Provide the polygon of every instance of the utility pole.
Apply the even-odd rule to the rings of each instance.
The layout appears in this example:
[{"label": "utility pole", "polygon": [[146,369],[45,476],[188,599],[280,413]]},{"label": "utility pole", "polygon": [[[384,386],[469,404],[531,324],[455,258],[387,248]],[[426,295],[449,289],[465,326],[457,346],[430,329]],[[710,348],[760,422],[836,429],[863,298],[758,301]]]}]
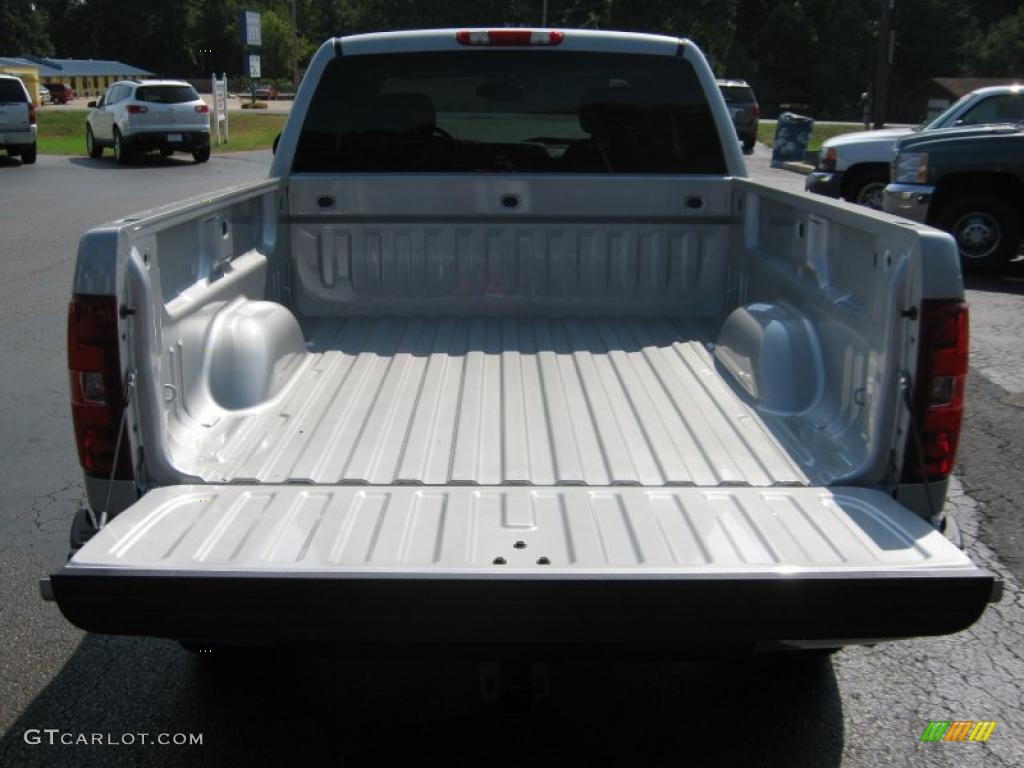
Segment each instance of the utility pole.
[{"label": "utility pole", "polygon": [[297,20],[296,4],[298,0],[292,0],[292,51],[293,87],[296,93],[299,85],[298,62]]},{"label": "utility pole", "polygon": [[541,28],[547,28],[548,24],[548,0],[543,0],[542,9],[542,17]]},{"label": "utility pole", "polygon": [[872,106],[874,129],[884,128],[887,114],[889,71],[892,60],[893,36],[891,28],[891,13],[896,0],[880,0],[880,13],[874,86],[872,96]]}]

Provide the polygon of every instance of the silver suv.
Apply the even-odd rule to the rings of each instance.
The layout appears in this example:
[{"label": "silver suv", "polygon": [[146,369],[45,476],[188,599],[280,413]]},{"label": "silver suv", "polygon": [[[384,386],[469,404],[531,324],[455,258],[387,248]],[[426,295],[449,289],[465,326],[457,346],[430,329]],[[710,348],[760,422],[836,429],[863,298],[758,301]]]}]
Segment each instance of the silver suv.
[{"label": "silver suv", "polygon": [[0,74],[0,149],[5,149],[10,156],[20,156],[23,163],[30,164],[35,163],[37,154],[37,137],[36,110],[22,81],[18,78],[10,75]]},{"label": "silver suv", "polygon": [[177,151],[190,152],[197,163],[207,162],[210,154],[209,108],[192,86],[185,82],[165,80],[123,81],[112,84],[99,102],[90,102],[86,123],[86,144],[89,155],[94,158],[102,157],[104,147],[111,146],[118,164],[128,164],[136,152],[158,150],[166,157]]},{"label": "silver suv", "polygon": [[756,98],[752,89],[746,81],[737,79],[718,79],[717,83],[724,99],[745,154],[752,154],[757,140],[760,109]]}]

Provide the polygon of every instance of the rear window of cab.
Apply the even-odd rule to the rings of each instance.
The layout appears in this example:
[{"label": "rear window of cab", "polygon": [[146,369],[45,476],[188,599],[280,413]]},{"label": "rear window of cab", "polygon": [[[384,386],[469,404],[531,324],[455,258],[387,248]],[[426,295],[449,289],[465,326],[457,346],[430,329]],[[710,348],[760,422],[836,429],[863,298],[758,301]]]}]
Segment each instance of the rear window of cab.
[{"label": "rear window of cab", "polygon": [[723,97],[727,103],[755,103],[756,99],[752,90],[746,86],[723,85],[719,87]]},{"label": "rear window of cab", "polygon": [[19,81],[4,79],[0,79],[0,103],[25,103],[27,99],[23,86]]},{"label": "rear window of cab", "polygon": [[464,50],[344,56],[331,60],[319,82],[301,130],[293,166],[295,172],[686,174],[725,174],[723,151],[707,99],[691,64],[679,56],[544,50]]},{"label": "rear window of cab", "polygon": [[135,100],[153,103],[163,103],[168,104],[185,103],[199,100],[199,96],[195,89],[190,86],[163,85],[155,86],[142,86],[136,89]]}]

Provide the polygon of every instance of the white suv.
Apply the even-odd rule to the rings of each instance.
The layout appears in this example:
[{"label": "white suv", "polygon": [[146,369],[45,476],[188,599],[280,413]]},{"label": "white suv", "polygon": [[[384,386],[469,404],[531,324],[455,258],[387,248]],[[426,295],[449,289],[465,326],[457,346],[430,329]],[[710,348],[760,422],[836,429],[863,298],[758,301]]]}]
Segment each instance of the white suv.
[{"label": "white suv", "polygon": [[90,109],[86,121],[86,142],[89,155],[98,159],[106,146],[112,147],[118,164],[128,164],[136,152],[158,149],[166,157],[177,151],[190,152],[197,163],[207,162],[210,154],[209,108],[192,86],[182,81],[152,80],[143,82],[123,81],[112,84],[99,102],[89,102]]},{"label": "white suv", "polygon": [[9,75],[0,74],[0,149],[5,149],[10,156],[20,156],[24,164],[35,164],[37,153],[37,138],[36,109],[23,83],[19,78]]}]

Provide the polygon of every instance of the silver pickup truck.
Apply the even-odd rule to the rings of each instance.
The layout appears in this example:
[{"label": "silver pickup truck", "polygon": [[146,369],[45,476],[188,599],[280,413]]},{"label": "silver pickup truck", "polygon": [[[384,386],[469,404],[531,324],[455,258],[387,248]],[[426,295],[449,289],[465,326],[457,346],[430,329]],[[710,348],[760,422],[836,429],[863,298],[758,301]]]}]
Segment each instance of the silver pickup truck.
[{"label": "silver pickup truck", "polygon": [[748,179],[729,115],[703,54],[687,39],[577,30],[474,29],[372,34],[328,40],[313,57],[278,145],[268,180],[125,218],[88,232],[80,243],[68,323],[72,415],[90,503],[74,522],[74,555],[42,584],[69,620],[86,630],[177,638],[187,642],[362,649],[619,648],[628,653],[716,646],[816,648],[957,631],[977,620],[1000,587],[944,534],[943,501],[960,431],[967,360],[967,321],[956,246],[947,234],[840,202],[773,189]]}]

